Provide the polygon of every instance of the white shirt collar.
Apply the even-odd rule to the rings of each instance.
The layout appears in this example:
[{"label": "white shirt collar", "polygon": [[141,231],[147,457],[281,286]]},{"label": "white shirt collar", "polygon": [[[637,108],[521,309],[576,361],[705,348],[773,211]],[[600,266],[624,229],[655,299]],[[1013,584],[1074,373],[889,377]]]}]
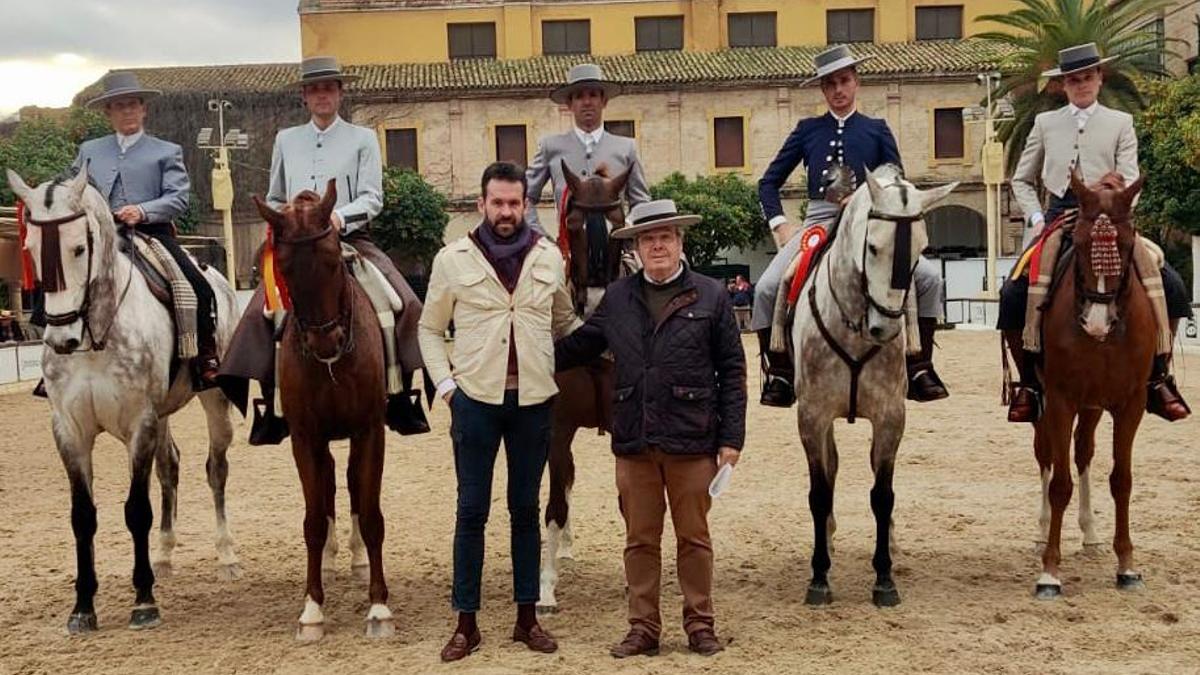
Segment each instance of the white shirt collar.
[{"label": "white shirt collar", "polygon": [[319,135],[327,134],[337,127],[341,120],[340,115],[335,115],[334,119],[329,126],[322,130],[316,125],[314,121],[310,119],[310,127]]},{"label": "white shirt collar", "polygon": [[598,127],[594,130],[590,132],[586,132],[582,130],[577,126],[572,127],[576,135],[582,143],[586,146],[588,137],[592,139],[593,146],[598,145],[603,135],[604,131],[603,126]]},{"label": "white shirt collar", "polygon": [[676,271],[666,279],[662,281],[656,281],[647,274],[644,274],[644,278],[651,284],[657,286],[661,286],[669,284],[679,278],[682,274],[684,270],[684,266],[681,261]]},{"label": "white shirt collar", "polygon": [[840,116],[832,110],[829,111],[832,117],[837,121],[839,126],[844,126],[845,122],[857,112],[856,107],[851,109],[851,111],[844,116]]},{"label": "white shirt collar", "polygon": [[1074,103],[1069,103],[1069,108],[1072,116],[1088,118],[1096,111],[1098,105],[1098,101],[1094,101],[1091,105],[1086,108],[1078,108]]},{"label": "white shirt collar", "polygon": [[132,135],[127,136],[118,132],[116,134],[117,141],[120,148],[123,152],[126,151],[138,142],[144,135],[144,129],[140,129]]}]

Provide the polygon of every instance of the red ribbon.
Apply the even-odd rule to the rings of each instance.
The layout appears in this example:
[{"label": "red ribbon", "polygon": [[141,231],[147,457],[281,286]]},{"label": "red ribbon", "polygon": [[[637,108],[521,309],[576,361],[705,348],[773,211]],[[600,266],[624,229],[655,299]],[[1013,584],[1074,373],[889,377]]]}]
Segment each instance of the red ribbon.
[{"label": "red ribbon", "polygon": [[558,246],[564,258],[567,277],[570,278],[571,260],[571,256],[569,236],[567,223],[568,205],[570,197],[570,189],[565,187],[562,195],[557,205],[557,211],[559,223],[559,231],[557,241]]},{"label": "red ribbon", "polygon": [[17,200],[16,205],[16,218],[18,226],[22,265],[21,288],[25,291],[33,291],[36,285],[36,277],[33,258],[25,246],[27,228],[25,220],[25,207],[22,201]]}]

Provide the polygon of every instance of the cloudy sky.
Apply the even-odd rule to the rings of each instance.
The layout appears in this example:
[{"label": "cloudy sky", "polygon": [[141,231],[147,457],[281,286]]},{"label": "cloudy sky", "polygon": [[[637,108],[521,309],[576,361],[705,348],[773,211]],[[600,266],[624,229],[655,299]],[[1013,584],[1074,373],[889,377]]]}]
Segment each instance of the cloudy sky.
[{"label": "cloudy sky", "polygon": [[297,61],[300,51],[297,0],[0,0],[4,29],[0,49],[0,119],[26,105],[59,106],[68,105],[74,94],[100,77],[108,69],[119,67]]}]

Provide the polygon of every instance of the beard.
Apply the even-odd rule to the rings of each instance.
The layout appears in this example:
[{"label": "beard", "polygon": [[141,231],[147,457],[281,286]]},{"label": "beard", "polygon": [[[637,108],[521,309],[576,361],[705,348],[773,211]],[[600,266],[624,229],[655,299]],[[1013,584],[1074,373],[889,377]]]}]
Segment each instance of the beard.
[{"label": "beard", "polygon": [[525,226],[525,222],[523,218],[519,219],[515,218],[504,218],[494,221],[485,217],[484,224],[494,233],[498,236],[504,238],[510,237]]}]

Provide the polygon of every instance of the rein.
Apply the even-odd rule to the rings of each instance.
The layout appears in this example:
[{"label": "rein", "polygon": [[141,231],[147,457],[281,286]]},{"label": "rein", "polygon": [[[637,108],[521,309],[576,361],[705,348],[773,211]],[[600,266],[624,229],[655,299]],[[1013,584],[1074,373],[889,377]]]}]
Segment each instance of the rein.
[{"label": "rein", "polygon": [[[293,314],[300,332],[297,336],[298,346],[302,355],[309,357],[327,366],[331,379],[336,382],[331,367],[355,349],[354,318],[354,304],[353,297],[346,297],[351,291],[348,276],[344,263],[341,267],[342,275],[342,289],[339,295],[337,315],[330,319],[323,321],[313,321],[303,317],[293,303]],[[312,334],[327,335],[340,327],[346,336],[332,357],[321,357],[309,349],[305,340],[300,338],[300,334]],[[295,246],[314,245],[335,231],[331,224],[318,232],[294,238],[276,237],[275,243]]]},{"label": "rein", "polygon": [[[104,351],[119,310],[128,292],[134,271],[131,263],[128,277],[111,316],[110,322],[98,339],[90,321],[90,312],[92,296],[94,236],[90,224],[86,227],[87,263],[83,300],[78,308],[66,313],[57,314],[45,312],[46,325],[57,327],[68,326],[80,320],[84,323],[81,336],[86,336],[92,346],[88,349],[76,350],[71,353],[95,351]],[[59,218],[43,220],[33,218],[27,209],[25,221],[28,225],[40,228],[43,232],[42,249],[42,273],[51,275],[43,286],[46,292],[57,292],[65,289],[65,277],[62,263],[58,227],[88,216],[84,209]]]}]

